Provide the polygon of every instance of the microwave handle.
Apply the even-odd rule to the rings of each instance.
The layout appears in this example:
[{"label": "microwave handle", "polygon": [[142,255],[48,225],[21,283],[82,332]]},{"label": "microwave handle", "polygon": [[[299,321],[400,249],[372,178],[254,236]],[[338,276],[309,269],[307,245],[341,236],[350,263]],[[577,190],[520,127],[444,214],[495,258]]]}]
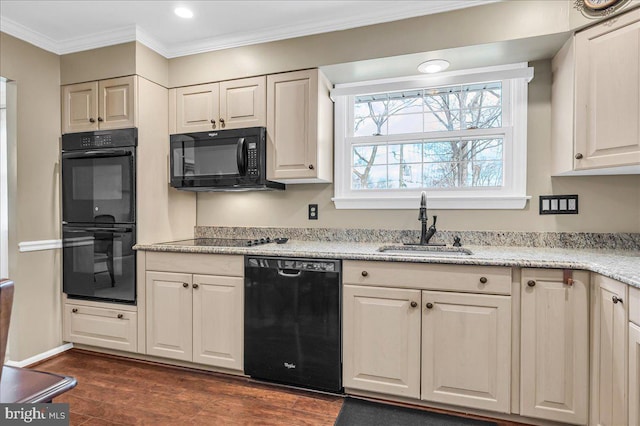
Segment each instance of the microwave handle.
[{"label": "microwave handle", "polygon": [[246,155],[245,142],[245,138],[239,138],[237,145],[237,164],[238,170],[240,175],[246,175]]}]

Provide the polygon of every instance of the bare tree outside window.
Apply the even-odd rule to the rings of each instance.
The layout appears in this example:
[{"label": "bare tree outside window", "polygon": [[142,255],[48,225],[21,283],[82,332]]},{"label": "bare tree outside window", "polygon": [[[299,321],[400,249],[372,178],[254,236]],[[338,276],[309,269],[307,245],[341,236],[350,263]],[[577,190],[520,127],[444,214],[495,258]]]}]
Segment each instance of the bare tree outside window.
[{"label": "bare tree outside window", "polygon": [[[352,189],[433,188],[492,187],[502,185],[503,173],[503,140],[501,136],[482,137],[473,134],[476,129],[502,128],[501,82],[487,83],[359,96],[355,98],[353,130],[354,139],[365,136],[390,136],[382,143],[370,143],[353,145]],[[423,134],[417,140],[391,142],[393,135],[410,134]],[[431,139],[428,133],[454,132],[458,133],[455,138]]]}]

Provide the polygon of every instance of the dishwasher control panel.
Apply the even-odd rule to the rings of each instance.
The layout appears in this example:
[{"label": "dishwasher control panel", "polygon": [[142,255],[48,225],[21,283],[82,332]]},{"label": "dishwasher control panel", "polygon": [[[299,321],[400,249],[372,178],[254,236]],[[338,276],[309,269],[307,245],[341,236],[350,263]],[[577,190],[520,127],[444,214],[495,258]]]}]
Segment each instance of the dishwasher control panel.
[{"label": "dishwasher control panel", "polygon": [[281,258],[275,257],[246,257],[245,263],[247,267],[264,268],[287,270],[309,271],[324,272],[340,272],[340,260],[312,259]]}]

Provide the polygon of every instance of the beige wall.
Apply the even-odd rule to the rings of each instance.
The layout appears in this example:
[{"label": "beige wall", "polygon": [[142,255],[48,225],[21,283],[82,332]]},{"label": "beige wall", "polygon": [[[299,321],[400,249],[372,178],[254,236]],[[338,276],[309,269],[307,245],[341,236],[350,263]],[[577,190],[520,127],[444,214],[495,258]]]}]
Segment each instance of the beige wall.
[{"label": "beige wall", "polygon": [[60,84],[64,85],[89,81],[132,75],[136,73],[136,42],[130,42],[111,46],[68,54],[60,56]]},{"label": "beige wall", "polygon": [[0,75],[14,81],[16,100],[15,133],[9,139],[10,151],[15,153],[15,161],[10,162],[10,176],[16,177],[10,182],[9,201],[11,208],[9,219],[9,236],[10,276],[15,282],[14,307],[11,320],[10,355],[12,360],[21,360],[50,349],[61,344],[60,301],[61,297],[60,270],[60,250],[52,250],[18,253],[18,242],[60,238],[59,188],[60,87],[60,57],[0,32]]},{"label": "beige wall", "polygon": [[[528,128],[528,161],[527,194],[533,196],[524,210],[430,210],[429,215],[438,214],[438,227],[443,230],[498,230],[521,231],[596,232],[640,232],[640,176],[573,177],[551,178],[550,165],[551,70],[550,60],[533,62],[535,77],[529,85]],[[332,201],[333,185],[327,184],[311,185],[289,185],[286,191],[274,193],[198,193],[198,225],[221,226],[277,226],[355,228],[418,229],[417,210],[336,210]],[[580,214],[567,216],[554,215],[540,216],[538,212],[538,196],[551,194],[579,194]],[[307,207],[309,203],[319,204],[319,221],[307,221]]]}]

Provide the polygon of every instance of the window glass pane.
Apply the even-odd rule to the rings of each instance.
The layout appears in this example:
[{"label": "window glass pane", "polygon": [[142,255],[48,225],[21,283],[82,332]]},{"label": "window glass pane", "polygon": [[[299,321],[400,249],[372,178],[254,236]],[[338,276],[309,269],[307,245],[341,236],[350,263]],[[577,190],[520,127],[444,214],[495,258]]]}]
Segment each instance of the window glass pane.
[{"label": "window glass pane", "polygon": [[389,112],[391,115],[398,114],[421,113],[423,109],[422,96],[422,90],[419,91],[390,93]]},{"label": "window glass pane", "polygon": [[354,146],[353,151],[353,166],[364,166],[376,164],[386,164],[387,160],[387,145],[361,145],[359,146]]},{"label": "window glass pane", "polygon": [[503,143],[502,139],[486,139],[484,140],[477,140],[473,141],[473,150],[474,154],[473,157],[477,160],[502,160],[503,156]]},{"label": "window glass pane", "polygon": [[355,119],[354,136],[368,136],[386,134],[386,122],[381,122],[378,120],[374,120],[373,118],[367,117],[368,118]]},{"label": "window glass pane", "polygon": [[388,134],[394,134],[417,133],[422,132],[423,129],[422,114],[410,114],[408,115],[403,114],[399,115],[393,115],[389,117],[388,122]]},{"label": "window glass pane", "polygon": [[401,164],[394,164],[389,166],[388,188],[418,188],[422,187],[422,181],[421,177],[422,173],[422,164],[418,163],[408,164],[405,163]]},{"label": "window glass pane", "polygon": [[503,172],[502,161],[475,161],[469,163],[469,169],[470,180],[468,180],[468,186],[477,187],[482,187],[501,186],[503,182]]},{"label": "window glass pane", "polygon": [[454,109],[460,109],[460,92],[461,88],[458,86],[454,87],[437,88],[429,89],[425,89],[424,102],[426,110],[435,111]]},{"label": "window glass pane", "polygon": [[380,165],[382,166],[360,167],[354,167],[352,175],[352,189],[386,189],[387,185],[387,165]]},{"label": "window glass pane", "polygon": [[429,142],[424,144],[424,162],[445,162],[453,160],[453,146],[457,147],[457,141],[441,141],[437,142]]},{"label": "window glass pane", "polygon": [[471,109],[464,110],[462,128],[464,129],[487,128],[494,128],[502,126],[502,119],[501,108],[497,107],[491,107],[493,108]]},{"label": "window glass pane", "polygon": [[457,173],[457,163],[426,163],[423,167],[423,186],[429,188],[448,188],[456,186],[453,178]]},{"label": "window glass pane", "polygon": [[449,131],[458,130],[460,127],[460,114],[459,110],[449,110],[445,111],[442,111],[425,114],[424,132],[443,131]]},{"label": "window glass pane", "polygon": [[388,160],[389,164],[408,163],[420,163],[422,160],[422,143],[407,143],[403,144],[389,145],[389,155]]}]

